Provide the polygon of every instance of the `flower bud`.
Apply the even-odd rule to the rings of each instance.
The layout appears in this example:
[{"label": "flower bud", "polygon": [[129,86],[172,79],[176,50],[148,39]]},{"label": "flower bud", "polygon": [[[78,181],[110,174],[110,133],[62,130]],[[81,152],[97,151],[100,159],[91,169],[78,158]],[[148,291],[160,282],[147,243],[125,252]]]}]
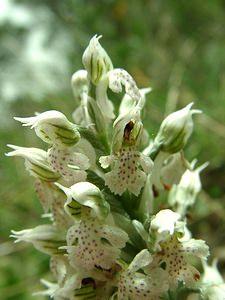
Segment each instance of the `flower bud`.
[{"label": "flower bud", "polygon": [[201,113],[201,110],[191,110],[193,103],[191,103],[182,109],[175,112],[171,114],[165,118],[161,125],[158,133],[154,141],[154,144],[159,146],[162,151],[170,153],[175,153],[179,151],[184,147],[192,132],[193,128],[193,124],[192,115],[196,113]]},{"label": "flower bud", "polygon": [[101,79],[103,75],[104,75],[109,71],[113,69],[113,66],[110,58],[106,52],[102,47],[99,42],[100,36],[98,38],[96,34],[90,41],[88,46],[84,52],[82,59],[84,67],[85,67],[88,72],[91,82],[95,85],[97,85]]},{"label": "flower bud", "polygon": [[80,135],[76,125],[68,121],[68,120],[63,113],[53,110],[50,111],[46,111],[34,117],[22,118],[15,117],[14,119],[24,124],[22,126],[31,126],[31,128],[34,128],[37,135],[39,137],[45,142],[49,144],[53,144],[71,146],[75,145],[80,139]]},{"label": "flower bud", "polygon": [[54,172],[50,166],[47,159],[47,152],[41,149],[35,148],[21,147],[13,145],[7,145],[11,148],[15,150],[6,154],[6,156],[20,156],[24,158],[25,160],[25,166],[28,172],[33,176],[42,180],[46,181],[53,182],[57,181],[60,177],[59,173]]},{"label": "flower bud", "polygon": [[204,274],[202,280],[203,283],[209,285],[217,285],[224,284],[224,289],[225,291],[225,286],[223,278],[218,269],[217,264],[217,259],[214,259],[212,263],[212,265],[208,265],[206,261],[203,260],[202,262],[203,264]]},{"label": "flower bud", "polygon": [[187,208],[188,207],[194,204],[197,196],[201,189],[200,172],[208,166],[207,162],[202,165],[194,170],[192,169],[187,169],[182,176],[180,181],[178,185],[173,185],[173,186],[169,194],[169,204],[173,206],[176,205],[177,209],[177,210],[181,215],[185,215]]},{"label": "flower bud", "polygon": [[79,104],[86,95],[87,97],[89,87],[88,76],[87,71],[85,70],[79,70],[73,74],[71,80],[71,84],[75,100],[76,100]]},{"label": "flower bud", "polygon": [[215,258],[211,265],[207,265],[206,261],[202,260],[204,273],[200,284],[202,295],[202,299],[207,299],[212,300],[216,299],[219,300],[223,300],[225,295],[225,284],[224,280],[217,267],[217,261]]}]

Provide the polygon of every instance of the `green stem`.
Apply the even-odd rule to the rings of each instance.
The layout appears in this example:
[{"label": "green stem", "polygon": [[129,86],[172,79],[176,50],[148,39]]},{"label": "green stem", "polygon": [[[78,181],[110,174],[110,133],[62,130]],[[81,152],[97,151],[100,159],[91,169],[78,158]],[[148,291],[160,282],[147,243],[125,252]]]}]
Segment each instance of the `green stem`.
[{"label": "green stem", "polygon": [[161,150],[162,146],[162,144],[153,144],[152,148],[149,155],[152,160],[154,161],[157,156]]},{"label": "green stem", "polygon": [[121,197],[121,199],[123,206],[125,210],[133,220],[134,219],[138,216],[136,216],[137,212],[136,213],[137,205],[137,197],[136,197],[128,191],[126,191]]},{"label": "green stem", "polygon": [[104,147],[105,151],[106,154],[110,154],[110,147],[108,137],[106,130],[104,133],[98,133],[99,138],[101,142]]},{"label": "green stem", "polygon": [[175,293],[174,293],[170,290],[169,289],[168,294],[169,300],[176,300],[177,297],[176,297]]}]

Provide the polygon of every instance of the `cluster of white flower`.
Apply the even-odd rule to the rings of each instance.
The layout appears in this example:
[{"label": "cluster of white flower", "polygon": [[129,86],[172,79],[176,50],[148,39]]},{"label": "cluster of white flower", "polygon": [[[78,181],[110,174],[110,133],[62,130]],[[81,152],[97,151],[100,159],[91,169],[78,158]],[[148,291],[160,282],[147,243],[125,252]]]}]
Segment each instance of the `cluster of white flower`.
[{"label": "cluster of white flower", "polygon": [[[151,89],[138,89],[134,79],[124,69],[114,68],[108,55],[99,42],[100,37],[94,36],[91,40],[83,55],[84,70],[77,71],[72,77],[72,87],[78,106],[73,114],[74,123],[70,122],[63,114],[57,111],[47,111],[28,118],[14,118],[25,126],[30,126],[39,138],[49,145],[47,150],[9,145],[13,150],[7,156],[22,156],[25,160],[25,167],[35,179],[37,192],[45,214],[49,216],[48,224],[17,232],[12,232],[16,242],[23,241],[30,242],[39,250],[50,255],[50,268],[55,282],[42,281],[47,289],[35,295],[47,295],[56,300],[68,299],[73,300],[97,299],[104,300],[180,299],[184,293],[190,299],[225,299],[225,285],[217,270],[207,266],[205,261],[209,253],[208,247],[204,241],[192,238],[186,224],[186,215],[190,206],[194,204],[197,196],[201,189],[200,172],[206,165],[194,168],[195,162],[189,163],[184,157],[183,149],[193,130],[192,115],[201,111],[192,109],[193,103],[167,116],[162,123],[154,140],[150,140],[147,130],[143,128],[141,113],[145,104],[145,96]],[[113,101],[109,100],[107,93],[108,88],[115,93],[125,92],[117,114],[114,109]],[[202,279],[196,264],[196,257],[203,261],[205,273]],[[157,199],[159,192],[165,199],[165,208],[160,210]],[[216,272],[218,279],[210,280],[210,273]]]}]

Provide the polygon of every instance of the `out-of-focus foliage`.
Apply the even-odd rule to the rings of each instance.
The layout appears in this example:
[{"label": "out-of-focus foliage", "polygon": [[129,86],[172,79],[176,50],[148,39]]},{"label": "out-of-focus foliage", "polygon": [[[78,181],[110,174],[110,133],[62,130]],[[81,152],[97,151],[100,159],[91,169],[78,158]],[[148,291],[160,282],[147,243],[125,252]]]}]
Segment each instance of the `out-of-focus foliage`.
[{"label": "out-of-focus foliage", "polygon": [[225,143],[225,61],[224,57],[225,47],[225,2],[220,0],[191,1],[107,0],[102,1],[82,0],[55,1],[47,0],[23,0],[19,1],[4,0],[0,1],[0,114],[1,178],[0,241],[0,291],[1,299],[24,300],[30,299],[34,288],[39,289],[39,283],[35,280],[48,269],[48,259],[26,245],[16,245],[8,238],[11,229],[20,230],[38,225],[41,209],[36,199],[31,180],[25,172],[22,161],[10,160],[2,155],[8,151],[6,143],[30,146],[38,146],[39,141],[33,139],[28,129],[22,131],[19,125],[13,121],[13,116],[30,116],[36,111],[42,111],[54,108],[63,112],[70,118],[75,107],[70,86],[70,77],[75,70],[81,68],[81,56],[89,40],[95,33],[104,35],[104,46],[116,64],[128,70],[136,80],[139,87],[151,86],[154,90],[148,97],[148,112],[145,117],[145,124],[153,137],[164,116],[192,101],[205,113],[197,119],[191,147],[187,146],[186,152],[190,160],[195,157],[199,157],[199,163],[209,161],[210,165],[203,173],[203,186],[205,192],[201,194],[189,220],[196,237],[204,238],[212,248],[212,254],[220,259],[219,267],[224,271],[225,261]]}]

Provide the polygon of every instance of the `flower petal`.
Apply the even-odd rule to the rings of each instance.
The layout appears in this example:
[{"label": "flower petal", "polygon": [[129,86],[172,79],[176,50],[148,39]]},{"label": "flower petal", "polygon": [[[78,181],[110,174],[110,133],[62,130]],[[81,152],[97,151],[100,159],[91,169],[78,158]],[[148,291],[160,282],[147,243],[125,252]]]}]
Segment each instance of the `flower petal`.
[{"label": "flower petal", "polygon": [[105,183],[110,189],[114,193],[120,195],[128,189],[130,191],[137,196],[140,192],[141,189],[144,185],[147,175],[147,174],[138,167],[142,166],[145,171],[149,171],[149,167],[151,163],[151,159],[146,158],[132,147],[124,147],[116,155],[108,157],[101,157],[100,160],[103,166],[108,166],[109,162],[111,165],[114,157],[114,163],[112,167],[112,171],[105,174]]},{"label": "flower petal", "polygon": [[204,241],[191,239],[190,241],[180,242],[174,235],[170,240],[164,241],[160,243],[161,249],[154,256],[153,265],[162,266],[167,273],[168,277],[169,284],[172,289],[176,288],[179,282],[184,282],[188,286],[190,286],[200,279],[200,274],[198,270],[193,266],[189,262],[189,257],[190,255],[199,257],[200,256],[204,258],[208,255],[208,248],[205,244]]},{"label": "flower petal", "polygon": [[207,244],[206,246],[206,242],[202,240],[190,239],[190,240],[182,242],[182,246],[184,250],[184,252],[188,255],[192,255],[198,257],[202,259],[206,259],[208,257],[209,253],[209,248]]},{"label": "flower petal", "polygon": [[129,273],[134,273],[139,270],[148,265],[152,262],[152,257],[150,253],[147,249],[144,249],[138,253],[133,260],[127,269]]},{"label": "flower petal", "polygon": [[67,181],[74,183],[82,181],[85,181],[87,175],[85,171],[89,166],[89,161],[85,154],[79,153],[74,151],[76,150],[70,147],[68,148],[63,148],[59,146],[55,145],[53,145],[48,151],[48,160],[51,166],[55,172],[57,172]]},{"label": "flower petal", "polygon": [[122,92],[122,85],[124,85],[126,93],[127,94],[132,98],[137,101],[141,98],[141,95],[138,89],[134,80],[128,72],[122,69],[118,68],[119,69],[114,69],[108,72],[109,83],[109,87],[113,92],[117,93]]},{"label": "flower petal", "polygon": [[[168,284],[166,280],[166,272],[162,269],[158,268],[153,270],[147,274],[138,272],[131,273],[126,270],[121,274],[119,279],[118,294],[118,300],[130,300],[128,299],[137,300],[157,300],[162,299],[161,297],[168,289]],[[141,255],[141,263],[142,267],[151,261],[149,255],[147,255],[147,259],[146,264],[143,260],[147,253],[144,249]],[[138,254],[134,259],[134,265],[137,265],[134,269],[138,268],[136,257],[140,255]],[[131,267],[133,263],[132,261]],[[130,266],[128,269],[129,270]]]},{"label": "flower petal", "polygon": [[101,165],[101,167],[105,169],[109,167],[113,162],[115,158],[115,157],[114,155],[111,155],[107,156],[101,156],[99,159],[99,161]]},{"label": "flower petal", "polygon": [[67,237],[67,247],[65,247],[67,250],[70,263],[74,268],[82,268],[85,270],[96,270],[99,268],[106,270],[110,269],[120,254],[120,249],[125,246],[125,244],[128,239],[127,234],[120,229],[116,227],[110,227],[107,225],[102,224],[95,218],[87,218],[79,222],[75,223],[75,225],[68,230]]}]

